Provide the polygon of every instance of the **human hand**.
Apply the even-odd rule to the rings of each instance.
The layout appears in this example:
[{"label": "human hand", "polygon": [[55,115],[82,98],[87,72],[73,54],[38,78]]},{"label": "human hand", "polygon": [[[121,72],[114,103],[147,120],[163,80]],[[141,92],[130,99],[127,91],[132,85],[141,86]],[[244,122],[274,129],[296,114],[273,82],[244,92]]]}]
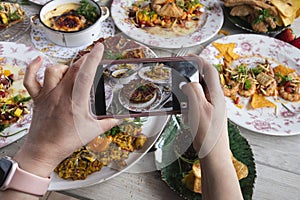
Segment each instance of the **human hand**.
[{"label": "human hand", "polygon": [[201,158],[205,157],[212,150],[219,140],[221,140],[222,145],[225,149],[229,149],[229,144],[227,130],[227,124],[226,107],[223,92],[220,86],[219,82],[219,78],[217,70],[202,58],[198,56],[199,69],[199,73],[200,83],[193,82],[186,84],[182,87],[183,92],[188,96],[189,100],[189,112],[187,118],[188,124],[190,125],[191,131],[194,137],[193,144],[194,149],[198,152],[198,156]]},{"label": "human hand", "polygon": [[[32,98],[34,103],[33,110],[33,114],[31,126],[25,142],[20,151],[14,157],[23,168],[32,168],[27,171],[33,171],[42,176],[48,176],[60,161],[72,153],[76,149],[90,141],[98,135],[108,130],[117,124],[120,120],[110,119],[97,120],[92,117],[89,110],[89,99],[90,93],[97,67],[102,58],[104,48],[102,44],[95,46],[91,52],[77,61],[70,67],[59,64],[46,68],[43,86],[36,79],[36,75],[43,62],[42,57],[38,57],[30,64],[25,73],[24,84]],[[36,163],[37,168],[32,165]]]}]

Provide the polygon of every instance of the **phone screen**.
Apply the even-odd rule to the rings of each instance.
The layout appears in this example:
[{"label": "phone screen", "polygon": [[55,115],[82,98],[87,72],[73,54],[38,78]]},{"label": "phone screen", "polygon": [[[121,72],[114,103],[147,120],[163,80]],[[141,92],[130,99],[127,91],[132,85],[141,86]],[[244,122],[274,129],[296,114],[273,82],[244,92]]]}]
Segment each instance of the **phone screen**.
[{"label": "phone screen", "polygon": [[183,83],[190,82],[192,77],[198,74],[196,61],[179,59],[175,60],[170,58],[165,60],[161,58],[159,59],[144,59],[140,61],[135,60],[117,61],[110,61],[102,64],[98,67],[91,93],[91,109],[94,115],[101,118],[108,117],[113,117],[120,118],[124,117],[145,116],[169,114],[182,113],[182,111],[188,109],[188,99],[183,93],[180,88]]}]

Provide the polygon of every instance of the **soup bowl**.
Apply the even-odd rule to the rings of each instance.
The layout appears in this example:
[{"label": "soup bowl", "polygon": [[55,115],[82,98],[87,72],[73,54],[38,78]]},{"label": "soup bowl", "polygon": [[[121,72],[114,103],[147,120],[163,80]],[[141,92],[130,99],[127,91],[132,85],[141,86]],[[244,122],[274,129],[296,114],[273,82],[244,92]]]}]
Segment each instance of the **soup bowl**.
[{"label": "soup bowl", "polygon": [[[109,14],[109,9],[106,7],[99,6],[95,1],[91,0],[53,0],[45,4],[40,10],[39,15],[39,19],[42,27],[48,39],[54,43],[61,46],[68,47],[76,47],[80,46],[87,45],[98,39],[101,32],[101,24],[104,20],[108,18]],[[91,9],[95,12],[91,12],[91,10],[86,10],[87,7]],[[92,13],[94,14],[91,18]]]}]

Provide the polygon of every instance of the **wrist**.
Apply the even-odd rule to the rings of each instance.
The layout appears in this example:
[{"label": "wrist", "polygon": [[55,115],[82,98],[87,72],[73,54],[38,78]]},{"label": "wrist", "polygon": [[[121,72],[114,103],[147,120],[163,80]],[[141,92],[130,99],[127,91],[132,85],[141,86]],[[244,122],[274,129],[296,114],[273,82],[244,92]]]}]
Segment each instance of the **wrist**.
[{"label": "wrist", "polygon": [[[34,156],[36,155],[31,152],[33,151],[29,151],[23,148],[20,149],[20,150],[13,158],[19,165],[20,168],[28,172],[36,175],[42,177],[47,178],[45,177],[50,177],[51,172],[53,171],[56,165],[54,167],[53,163],[51,163],[45,160],[40,158],[39,156]],[[45,156],[47,156],[46,153]]]},{"label": "wrist", "polygon": [[229,140],[227,131],[228,130],[224,131],[220,137],[217,142],[211,150],[205,157],[200,157],[200,161],[215,161],[213,160],[222,161],[220,160],[226,161],[230,161],[231,163],[231,153],[229,144]]}]

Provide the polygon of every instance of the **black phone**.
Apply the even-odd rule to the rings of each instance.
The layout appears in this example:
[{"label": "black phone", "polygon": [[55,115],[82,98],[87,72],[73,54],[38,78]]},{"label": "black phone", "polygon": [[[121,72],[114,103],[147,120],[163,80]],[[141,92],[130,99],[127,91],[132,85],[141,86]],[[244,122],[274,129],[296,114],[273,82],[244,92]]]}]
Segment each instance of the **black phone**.
[{"label": "black phone", "polygon": [[91,111],[94,116],[99,119],[110,117],[119,118],[160,115],[177,114],[187,111],[189,105],[187,96],[181,90],[181,86],[187,82],[199,80],[198,63],[196,57],[166,57],[162,58],[151,58],[139,59],[117,60],[103,60],[97,69],[95,76],[90,99]]}]

